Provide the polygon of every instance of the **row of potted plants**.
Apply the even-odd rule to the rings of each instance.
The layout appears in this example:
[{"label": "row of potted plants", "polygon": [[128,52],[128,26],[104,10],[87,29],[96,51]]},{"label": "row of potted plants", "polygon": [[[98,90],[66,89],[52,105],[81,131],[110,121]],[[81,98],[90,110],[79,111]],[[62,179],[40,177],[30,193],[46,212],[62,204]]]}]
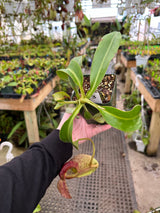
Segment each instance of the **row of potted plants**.
[{"label": "row of potted plants", "polygon": [[53,60],[49,58],[34,58],[36,59],[29,58],[25,58],[25,60],[21,60],[15,59],[11,61],[1,61],[0,74],[0,95],[4,97],[13,97],[18,98],[22,96],[25,97],[29,97],[29,95],[34,94],[34,93],[39,91],[48,81],[56,75],[56,70],[59,68],[63,68],[65,65],[66,61],[64,58],[60,58],[62,59],[57,58]]},{"label": "row of potted plants", "polygon": [[153,39],[152,39],[148,41],[149,40],[141,41],[137,40],[135,41],[122,39],[120,45],[119,49],[125,49],[129,47],[136,47],[141,46],[152,45],[156,45],[160,44],[160,40],[159,38],[155,38]]},{"label": "row of potted plants", "polygon": [[150,46],[143,46],[129,47],[124,50],[123,49],[123,54],[127,59],[128,60],[133,60],[137,59],[134,57],[137,55],[143,56],[147,56],[148,54],[149,58],[149,59],[160,58],[160,46],[158,45],[154,45]]},{"label": "row of potted plants", "polygon": [[51,57],[52,59],[56,58],[60,58],[63,57],[67,58],[68,54],[68,51],[72,52],[69,54],[72,55],[73,58],[81,48],[86,44],[87,40],[84,38],[79,41],[76,35],[73,37],[65,38],[64,36],[63,41],[54,41],[54,40],[49,43],[40,44],[24,43],[19,45],[15,44],[9,45],[2,45],[0,48],[0,60],[10,60],[15,58],[19,58],[32,57],[32,58],[39,57]]},{"label": "row of potted plants", "polygon": [[153,97],[157,99],[157,98],[160,99],[160,60],[158,59],[154,59],[154,61],[149,60],[148,63],[149,64],[145,67],[144,72],[142,75],[143,75],[143,80],[148,89],[151,93]]},{"label": "row of potted plants", "polygon": [[151,77],[151,80],[155,82],[157,86],[160,90],[160,60],[158,59],[154,59],[154,61],[150,61],[149,59],[148,64],[148,65],[145,69],[146,74]]},{"label": "row of potted plants", "polygon": [[16,58],[33,57],[48,57],[55,58],[60,57],[64,55],[63,51],[58,52],[55,48],[53,44],[49,45],[43,44],[35,45],[37,44],[32,44],[28,45],[14,45],[8,46],[8,45],[0,47],[0,59],[3,60],[8,60]]},{"label": "row of potted plants", "polygon": [[2,75],[8,74],[6,73],[13,70],[15,71],[21,69],[28,68],[26,69],[36,68],[45,69],[43,70],[55,68],[59,65],[64,64],[65,66],[65,59],[63,58],[56,58],[53,60],[50,58],[38,58],[40,57],[35,58],[25,57],[24,60],[15,59],[9,60],[11,61],[2,60],[1,63],[0,70],[0,74],[4,74]]},{"label": "row of potted plants", "polygon": [[139,74],[143,74],[143,77],[148,80],[150,80],[152,86],[157,87],[158,90],[160,90],[160,59],[156,59],[152,60],[148,60],[147,66],[143,67],[143,65],[139,66],[137,66],[137,73]]}]

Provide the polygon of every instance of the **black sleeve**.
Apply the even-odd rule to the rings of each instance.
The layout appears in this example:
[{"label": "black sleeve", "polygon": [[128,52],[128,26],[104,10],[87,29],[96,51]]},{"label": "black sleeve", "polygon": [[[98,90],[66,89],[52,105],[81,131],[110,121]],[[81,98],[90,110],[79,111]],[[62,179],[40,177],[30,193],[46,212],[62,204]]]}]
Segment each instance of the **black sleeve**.
[{"label": "black sleeve", "polygon": [[21,155],[15,158],[11,161],[1,166],[0,167],[0,213],[32,213],[35,208],[45,193],[47,188],[60,171],[63,165],[72,155],[72,145],[69,143],[63,143],[59,138],[59,130],[55,130],[43,140],[34,144],[26,151]]}]

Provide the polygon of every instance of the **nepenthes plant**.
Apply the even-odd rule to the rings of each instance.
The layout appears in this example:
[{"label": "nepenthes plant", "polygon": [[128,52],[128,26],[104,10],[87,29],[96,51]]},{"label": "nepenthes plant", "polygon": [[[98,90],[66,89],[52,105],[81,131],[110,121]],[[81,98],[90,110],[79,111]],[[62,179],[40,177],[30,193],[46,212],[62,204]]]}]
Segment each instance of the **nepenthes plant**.
[{"label": "nepenthes plant", "polygon": [[[84,118],[86,119],[91,118],[98,122],[104,121],[113,127],[122,131],[128,132],[132,132],[140,128],[141,124],[141,117],[140,115],[141,109],[140,105],[136,105],[132,110],[128,111],[123,111],[111,106],[107,106],[99,105],[95,103],[90,99],[94,93],[101,82],[104,76],[111,61],[117,52],[121,39],[121,34],[118,32],[112,32],[102,37],[101,41],[100,41],[95,53],[93,59],[90,72],[90,87],[87,93],[84,92],[83,83],[84,79],[82,69],[82,56],[79,56],[72,59],[66,69],[61,69],[57,71],[57,74],[60,78],[69,82],[77,98],[73,101],[69,94],[63,91],[60,91],[53,94],[54,99],[57,103],[54,109],[58,109],[65,105],[74,105],[74,109],[71,115],[68,119],[63,125],[60,131],[60,138],[62,141],[72,143],[74,147],[78,148],[78,142],[85,139],[78,138],[80,139],[73,141],[72,138],[73,122],[75,118],[80,112],[83,108],[84,112]],[[98,166],[98,162],[94,158],[94,144],[92,139],[88,139],[93,143],[93,152],[92,156],[88,157],[83,155],[77,156],[70,161],[65,164],[60,174],[61,181],[58,183],[58,187],[62,195],[67,198],[71,198],[67,190],[65,179],[69,178],[80,177],[88,175],[92,173]],[[93,116],[88,109],[89,105],[99,111]],[[82,160],[77,161],[77,158]]]}]

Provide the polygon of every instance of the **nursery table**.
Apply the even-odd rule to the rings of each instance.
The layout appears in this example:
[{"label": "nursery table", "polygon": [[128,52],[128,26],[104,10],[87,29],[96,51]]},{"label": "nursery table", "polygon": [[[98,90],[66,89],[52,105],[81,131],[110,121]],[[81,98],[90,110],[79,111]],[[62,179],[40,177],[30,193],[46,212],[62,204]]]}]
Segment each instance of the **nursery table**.
[{"label": "nursery table", "polygon": [[36,97],[32,97],[29,99],[24,99],[23,102],[20,102],[20,99],[6,98],[0,98],[0,110],[8,110],[23,111],[27,130],[28,138],[30,144],[36,142],[40,141],[39,136],[38,126],[37,122],[36,109],[42,102],[45,98],[53,89],[56,85],[56,81],[57,83],[59,81],[59,77],[57,76],[53,78],[41,89]]},{"label": "nursery table", "polygon": [[[122,52],[121,54],[121,61],[124,66],[125,69],[126,67],[127,71],[126,74],[125,89],[125,93],[129,93],[130,92],[131,82],[130,76],[131,74],[131,69],[132,67],[136,67],[136,60],[127,60],[127,59],[123,54]],[[124,68],[123,70],[122,72],[124,72]]]},{"label": "nursery table", "polygon": [[135,72],[136,68],[132,68],[130,77],[134,84],[137,84],[137,87],[140,92],[144,97],[144,98],[148,104],[151,108],[152,110],[152,114],[151,121],[149,129],[150,135],[150,141],[148,146],[147,147],[147,154],[150,155],[155,155],[157,151],[159,145],[160,137],[160,99],[156,99],[152,97],[152,96],[147,89],[141,80],[138,78],[137,77]]}]

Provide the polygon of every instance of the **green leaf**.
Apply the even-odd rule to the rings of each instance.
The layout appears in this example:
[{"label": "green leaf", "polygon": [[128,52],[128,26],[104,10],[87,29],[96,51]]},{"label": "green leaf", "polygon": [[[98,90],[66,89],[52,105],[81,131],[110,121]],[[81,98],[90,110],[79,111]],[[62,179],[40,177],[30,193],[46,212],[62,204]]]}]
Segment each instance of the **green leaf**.
[{"label": "green leaf", "polygon": [[56,128],[58,127],[58,123],[56,119],[52,119],[52,121],[55,129]]},{"label": "green leaf", "polygon": [[116,53],[119,47],[121,39],[121,34],[118,32],[112,32],[114,33],[110,33],[104,36],[100,42],[96,50],[93,60],[91,68],[90,77],[90,89],[87,93],[87,97],[90,98],[97,88],[101,82],[106,72],[110,62]]},{"label": "green leaf", "polygon": [[89,119],[97,121],[99,123],[104,123],[105,121],[102,116],[100,112],[97,113],[93,115],[88,111],[87,106],[86,108],[84,104],[84,118],[87,120],[91,120]]},{"label": "green leaf", "polygon": [[60,139],[64,142],[69,142],[73,144],[74,145],[72,140],[72,136],[73,122],[74,119],[79,112],[83,105],[84,104],[81,104],[77,105],[77,106],[72,114],[69,118],[63,125],[60,132]]},{"label": "green leaf", "polygon": [[82,64],[82,56],[77,56],[79,57],[74,57],[72,60],[76,61],[79,65],[81,68]]},{"label": "green leaf", "polygon": [[39,128],[39,135],[40,137],[45,138],[46,136],[46,132],[44,130],[40,130]]},{"label": "green leaf", "polygon": [[17,86],[18,83],[16,82],[12,82],[7,85],[9,86]]},{"label": "green leaf", "polygon": [[66,99],[67,98],[71,99],[70,98],[70,97],[67,93],[63,91],[58,91],[60,92],[57,92],[52,95],[55,101],[61,101]]},{"label": "green leaf", "polygon": [[20,140],[18,144],[20,145],[24,142],[27,137],[27,132],[25,132],[20,139]]},{"label": "green leaf", "polygon": [[34,89],[30,87],[30,88],[25,89],[25,91],[29,94],[31,94],[34,90]]},{"label": "green leaf", "polygon": [[105,121],[101,114],[102,113],[96,113],[93,117],[93,119],[99,123],[102,123],[102,125]]},{"label": "green leaf", "polygon": [[24,121],[21,121],[17,123],[12,129],[7,138],[8,139],[10,139],[12,136],[21,125],[24,124]]},{"label": "green leaf", "polygon": [[141,106],[140,105],[136,105],[132,110],[128,111],[122,111],[113,107],[108,106],[102,107],[105,109],[103,109],[100,107],[97,108],[100,112],[107,123],[111,125],[113,127],[120,130],[127,132],[131,132],[136,130],[140,128],[142,124],[141,116],[140,114],[141,110]]},{"label": "green leaf", "polygon": [[9,82],[11,79],[12,81],[12,77],[8,75],[5,75],[7,76],[3,76],[5,77],[1,79],[5,82]]},{"label": "green leaf", "polygon": [[101,23],[97,22],[93,24],[91,28],[92,31],[94,31],[98,29],[100,25],[100,24]]},{"label": "green leaf", "polygon": [[90,33],[89,32],[88,28],[84,27],[83,26],[83,30],[86,36]]},{"label": "green leaf", "polygon": [[83,84],[83,74],[81,68],[76,60],[72,59],[69,65],[66,69],[61,69],[57,71],[57,75],[62,79],[64,80],[68,80],[68,76],[69,77],[73,80],[74,84],[76,84],[80,89],[81,90],[82,90]]},{"label": "green leaf", "polygon": [[85,26],[90,27],[91,26],[91,22],[87,17],[85,14],[83,18],[82,26]]},{"label": "green leaf", "polygon": [[59,109],[67,103],[63,102],[58,102],[54,108],[55,110]]}]

